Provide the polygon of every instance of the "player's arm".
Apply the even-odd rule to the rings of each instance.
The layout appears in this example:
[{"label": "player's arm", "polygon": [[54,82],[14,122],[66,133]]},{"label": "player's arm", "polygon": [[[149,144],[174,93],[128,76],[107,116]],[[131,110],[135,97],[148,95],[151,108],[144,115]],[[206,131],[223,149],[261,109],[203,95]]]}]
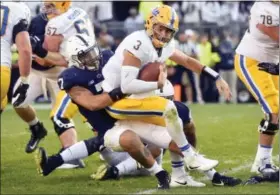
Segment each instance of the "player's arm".
[{"label": "player's arm", "polygon": [[279,42],[279,26],[267,26],[263,24],[257,24],[257,27],[260,31],[268,36],[273,40],[277,42]]},{"label": "player's arm", "polygon": [[126,49],[123,54],[124,58],[121,70],[121,88],[123,92],[124,93],[129,94],[133,94],[146,92],[155,90],[162,87],[164,83],[158,82],[148,82],[137,79],[139,73],[139,69],[141,65],[141,61],[135,56],[130,52]]},{"label": "player's arm", "polygon": [[58,52],[60,47],[60,43],[61,44],[63,40],[63,36],[61,35],[45,35],[44,44],[43,42],[43,47],[47,50],[53,52]]},{"label": "player's arm", "polygon": [[188,56],[179,50],[177,49],[175,49],[175,50],[169,59],[197,73],[200,74],[200,73],[216,81],[216,84],[217,88],[221,94],[222,93],[225,97],[225,98],[229,100],[231,97],[231,93],[227,83],[223,80],[217,72],[210,68],[202,65],[199,61],[195,59]]},{"label": "player's arm", "polygon": [[48,51],[48,50],[44,48],[41,42],[40,37],[36,36],[34,36],[30,37],[33,53],[37,55],[34,57],[36,61],[42,61],[43,58],[44,60],[45,66],[55,65],[58,66],[62,66],[67,67],[68,64],[64,57],[64,56],[57,52],[52,51]]},{"label": "player's arm", "polygon": [[20,20],[18,24],[14,26],[13,31],[13,39],[17,47],[19,55],[19,59],[18,60],[20,75],[24,81],[29,74],[31,69],[32,57],[32,50],[29,38],[29,34],[27,30],[28,30],[28,25],[27,20],[23,19],[21,20]]},{"label": "player's arm", "polygon": [[103,93],[98,95],[94,95],[87,89],[83,87],[79,86],[75,86],[68,90],[67,91],[73,101],[77,104],[89,110],[93,111],[105,108],[113,103],[113,101],[109,95],[108,93]]}]

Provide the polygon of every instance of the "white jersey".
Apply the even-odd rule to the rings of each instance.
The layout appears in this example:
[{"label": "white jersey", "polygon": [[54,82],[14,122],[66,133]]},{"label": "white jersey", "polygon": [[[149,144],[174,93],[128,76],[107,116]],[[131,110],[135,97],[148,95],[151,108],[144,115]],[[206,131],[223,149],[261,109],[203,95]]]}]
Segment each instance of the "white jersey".
[{"label": "white jersey", "polygon": [[6,66],[11,67],[11,47],[13,44],[13,32],[14,26],[18,24],[23,19],[27,20],[28,24],[30,23],[31,15],[30,10],[27,6],[26,4],[17,2],[1,2],[1,15],[0,19],[1,47],[1,66]]},{"label": "white jersey", "polygon": [[249,27],[238,46],[236,50],[236,53],[252,58],[260,62],[266,62],[279,63],[279,43],[273,40],[268,36],[263,33],[257,29],[256,25],[260,23],[260,24],[264,24],[267,26],[279,26],[279,4],[274,3],[270,2],[255,2],[251,9],[250,14],[251,12]]},{"label": "white jersey", "polygon": [[65,51],[66,53],[66,45],[68,38],[76,34],[86,34],[94,39],[95,39],[95,33],[94,35],[93,25],[89,18],[88,14],[82,9],[74,7],[72,7],[66,12],[61,15],[58,16],[51,19],[48,23],[46,27],[46,35],[62,35],[64,39],[60,46],[59,52],[63,55],[66,56]]},{"label": "white jersey", "polygon": [[158,54],[145,30],[140,30],[142,31],[137,31],[127,36],[121,43],[116,50],[115,53],[109,60],[103,69],[102,73],[105,79],[102,84],[103,89],[107,92],[115,88],[120,87],[121,79],[121,69],[123,62],[123,54],[125,50],[126,50],[133,54],[137,58],[141,61],[141,67],[148,63],[155,62],[159,62],[164,63],[173,53],[175,49],[175,44],[173,39],[166,46],[162,48],[161,54]]}]

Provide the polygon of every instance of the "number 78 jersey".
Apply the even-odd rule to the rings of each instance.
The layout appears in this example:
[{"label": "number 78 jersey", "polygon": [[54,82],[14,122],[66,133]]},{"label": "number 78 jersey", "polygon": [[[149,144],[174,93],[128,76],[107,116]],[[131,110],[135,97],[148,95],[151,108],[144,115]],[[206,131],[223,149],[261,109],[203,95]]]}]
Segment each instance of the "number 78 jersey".
[{"label": "number 78 jersey", "polygon": [[250,15],[249,28],[245,33],[243,37],[236,50],[236,53],[252,58],[260,62],[266,62],[279,63],[279,43],[273,40],[267,35],[263,33],[257,28],[257,24],[262,24],[269,27],[279,26],[279,4],[268,1],[264,2],[255,2],[250,11]]},{"label": "number 78 jersey", "polygon": [[30,9],[28,8],[26,4],[17,2],[1,2],[1,9],[0,24],[1,46],[1,67],[2,65],[10,67],[11,65],[11,46],[13,45],[15,37],[14,36],[14,27],[22,20],[26,20],[29,25],[31,17]]},{"label": "number 78 jersey", "polygon": [[55,35],[62,35],[63,37],[64,38],[59,51],[63,56],[65,51],[66,52],[65,46],[68,38],[76,34],[86,34],[94,39],[95,39],[94,28],[93,30],[93,25],[88,15],[83,9],[75,7],[72,7],[66,12],[62,14],[51,19],[50,20],[47,25],[45,30],[46,34],[50,36]]}]

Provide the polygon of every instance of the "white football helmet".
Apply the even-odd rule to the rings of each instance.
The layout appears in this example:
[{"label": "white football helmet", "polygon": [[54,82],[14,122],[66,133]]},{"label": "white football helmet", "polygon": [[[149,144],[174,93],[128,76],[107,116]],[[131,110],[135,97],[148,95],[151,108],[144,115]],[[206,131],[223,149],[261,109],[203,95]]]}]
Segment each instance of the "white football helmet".
[{"label": "white football helmet", "polygon": [[66,60],[68,61],[68,65],[69,67],[74,66],[84,69],[86,68],[90,70],[96,70],[99,68],[100,60],[102,57],[100,50],[97,44],[96,43],[95,39],[84,34],[76,34],[68,39],[66,43]]}]

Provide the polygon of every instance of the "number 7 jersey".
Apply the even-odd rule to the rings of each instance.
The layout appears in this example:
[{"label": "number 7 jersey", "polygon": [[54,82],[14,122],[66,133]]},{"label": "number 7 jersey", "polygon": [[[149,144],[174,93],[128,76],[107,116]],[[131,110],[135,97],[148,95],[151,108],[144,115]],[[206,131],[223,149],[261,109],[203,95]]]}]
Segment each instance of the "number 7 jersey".
[{"label": "number 7 jersey", "polygon": [[22,19],[26,20],[28,24],[30,23],[31,15],[30,10],[27,6],[26,4],[17,2],[1,2],[1,15],[0,19],[1,47],[1,66],[6,66],[10,67],[11,65],[11,47],[14,43],[13,39],[16,37],[13,37],[13,32],[14,26],[16,26]]},{"label": "number 7 jersey", "polygon": [[86,34],[94,39],[95,39],[95,36],[92,22],[90,20],[88,15],[83,9],[75,7],[72,7],[66,12],[62,14],[51,19],[50,20],[47,25],[45,30],[46,34],[51,36],[54,35],[62,35],[64,39],[60,46],[60,48],[59,52],[63,55],[65,56],[66,48],[65,49],[66,43],[68,38],[76,34]]},{"label": "number 7 jersey", "polygon": [[279,43],[273,40],[267,35],[263,33],[257,28],[257,24],[263,24],[266,26],[279,26],[279,4],[267,1],[268,2],[255,2],[250,11],[250,16],[249,27],[238,46],[236,50],[236,53],[247,57],[252,58],[260,62],[266,62],[279,63]]}]

